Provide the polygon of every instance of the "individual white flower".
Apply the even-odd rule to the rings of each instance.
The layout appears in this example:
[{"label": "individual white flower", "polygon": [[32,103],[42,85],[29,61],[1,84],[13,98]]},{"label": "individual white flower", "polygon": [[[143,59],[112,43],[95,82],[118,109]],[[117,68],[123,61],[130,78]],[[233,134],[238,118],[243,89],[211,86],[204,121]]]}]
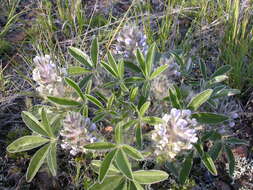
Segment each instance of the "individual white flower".
[{"label": "individual white flower", "polygon": [[59,70],[56,66],[52,61],[49,55],[44,55],[46,56],[36,56],[33,60],[36,66],[34,70],[33,71],[33,80],[36,81],[39,86],[35,89],[42,95],[46,95],[61,96],[64,94],[64,90],[63,79],[61,75]]},{"label": "individual white flower", "polygon": [[147,39],[146,35],[144,33],[137,25],[133,24],[128,24],[130,25],[125,25],[116,38],[117,42],[116,46],[115,47],[115,52],[113,52],[117,55],[120,55],[127,59],[133,60],[134,58],[135,60],[135,54],[138,47],[144,55],[146,54],[148,50]]},{"label": "individual white flower", "polygon": [[153,131],[151,137],[153,141],[155,155],[160,156],[167,159],[172,159],[182,151],[184,150],[188,150],[192,148],[192,143],[196,143],[198,139],[196,130],[192,128],[198,125],[197,124],[196,120],[191,118],[191,110],[181,110],[173,108],[170,113],[163,116],[165,123],[156,125],[155,126]]},{"label": "individual white flower", "polygon": [[97,141],[97,139],[94,133],[95,133],[96,129],[96,125],[88,118],[83,117],[80,113],[76,112],[69,112],[66,117],[63,121],[63,128],[60,132],[60,134],[63,138],[61,146],[64,149],[70,150],[70,154],[75,155],[78,153],[83,152],[87,152],[87,149],[84,148],[85,145],[92,143]]}]

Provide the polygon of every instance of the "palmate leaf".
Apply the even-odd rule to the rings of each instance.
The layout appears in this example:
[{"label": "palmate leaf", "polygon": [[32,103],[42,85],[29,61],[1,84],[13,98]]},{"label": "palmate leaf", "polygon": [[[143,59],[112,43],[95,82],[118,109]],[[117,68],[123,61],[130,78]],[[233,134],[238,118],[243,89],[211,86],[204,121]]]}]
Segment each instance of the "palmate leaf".
[{"label": "palmate leaf", "polygon": [[13,142],[7,147],[7,151],[11,153],[13,153],[25,151],[30,150],[34,148],[38,147],[50,141],[49,140],[49,139],[41,137],[42,136],[36,136],[33,135],[29,136],[24,136],[18,139]]},{"label": "palmate leaf", "polygon": [[26,180],[29,182],[31,182],[34,177],[43,163],[46,158],[50,148],[50,143],[49,143],[45,145],[36,152],[33,156],[29,164],[26,175]]},{"label": "palmate leaf", "polygon": [[117,166],[121,172],[122,172],[125,177],[131,180],[133,180],[133,174],[131,168],[131,166],[129,160],[128,160],[126,155],[122,149],[120,147],[116,156],[116,162]]},{"label": "palmate leaf", "polygon": [[85,94],[87,95],[85,95],[88,100],[100,108],[104,109],[102,108],[104,108],[102,103],[95,97],[91,95]]},{"label": "palmate leaf", "polygon": [[163,181],[167,179],[169,175],[165,172],[160,170],[141,170],[133,172],[133,174],[134,180],[141,184],[152,184],[157,183]]},{"label": "palmate leaf", "polygon": [[104,160],[103,161],[99,170],[99,178],[98,178],[100,183],[102,183],[106,176],[109,171],[109,169],[111,165],[114,160],[114,159],[117,154],[118,150],[116,149],[114,150],[113,150],[106,155]]}]

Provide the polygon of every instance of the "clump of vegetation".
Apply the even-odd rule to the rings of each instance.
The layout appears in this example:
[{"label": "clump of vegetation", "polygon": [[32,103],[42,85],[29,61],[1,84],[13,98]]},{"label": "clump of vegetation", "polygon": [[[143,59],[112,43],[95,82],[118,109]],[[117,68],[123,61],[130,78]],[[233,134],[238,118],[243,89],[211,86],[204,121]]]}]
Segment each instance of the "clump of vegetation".
[{"label": "clump of vegetation", "polygon": [[[97,190],[101,189],[108,190],[124,189],[128,190],[155,189],[219,189],[221,184],[227,188],[240,184],[251,184],[250,180],[246,183],[241,179],[247,169],[252,170],[250,147],[253,143],[249,140],[253,133],[249,123],[244,127],[246,98],[251,97],[252,91],[252,33],[251,10],[253,6],[250,1],[186,1],[142,1],[132,0],[95,1],[46,0],[33,3],[31,10],[18,12],[22,2],[9,3],[9,17],[0,32],[0,54],[10,54],[10,62],[1,61],[5,66],[0,71],[1,98],[8,95],[4,91],[11,86],[4,81],[7,75],[13,77],[24,86],[16,96],[24,98],[25,106],[15,112],[20,112],[20,119],[31,132],[20,137],[15,123],[15,129],[8,133],[15,138],[6,148],[8,158],[19,160],[18,177],[25,169],[27,185],[31,188],[39,182],[42,188],[51,189],[44,184],[67,188]],[[17,54],[23,62],[23,69],[16,65],[17,60],[15,56],[11,57],[10,46],[6,36],[19,17],[25,21],[29,18],[26,31],[27,37],[21,44]],[[235,149],[238,145],[247,147],[247,157],[239,158]],[[4,114],[11,112],[13,108],[3,109]],[[52,179],[48,184],[40,179]],[[14,68],[15,74],[10,73],[9,67]],[[7,134],[8,142],[12,139]],[[19,182],[17,186],[21,186],[23,182]],[[12,121],[3,124],[9,125]]]}]

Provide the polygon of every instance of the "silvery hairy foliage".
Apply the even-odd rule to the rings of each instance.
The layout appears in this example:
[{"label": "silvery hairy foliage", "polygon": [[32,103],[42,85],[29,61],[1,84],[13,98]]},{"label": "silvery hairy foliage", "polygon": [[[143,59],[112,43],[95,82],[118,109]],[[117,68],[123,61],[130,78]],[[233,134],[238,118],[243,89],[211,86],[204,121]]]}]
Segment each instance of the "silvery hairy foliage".
[{"label": "silvery hairy foliage", "polygon": [[[125,60],[115,58],[109,50],[105,59],[100,58],[98,39],[93,39],[89,53],[75,47],[69,47],[68,52],[75,61],[73,65],[69,66],[65,75],[60,72],[61,68],[57,67],[48,56],[37,57],[34,61],[36,65],[33,78],[41,88],[47,89],[45,93],[39,90],[43,95],[44,101],[40,112],[34,113],[28,110],[22,112],[22,118],[27,127],[32,131],[31,135],[24,136],[16,140],[7,147],[8,152],[13,153],[30,150],[36,148],[36,152],[32,157],[26,173],[26,180],[31,182],[44,162],[48,167],[50,172],[53,176],[57,176],[57,151],[60,147],[74,158],[82,159],[95,174],[91,176],[88,170],[82,171],[84,176],[92,182],[84,185],[84,189],[95,190],[103,189],[114,190],[129,186],[134,189],[142,189],[156,183],[166,180],[169,176],[167,172],[158,169],[166,162],[177,163],[178,168],[176,177],[181,185],[189,179],[194,159],[199,159],[210,173],[214,175],[218,175],[214,160],[219,158],[220,152],[225,148],[228,159],[233,159],[230,148],[231,144],[246,143],[239,139],[224,137],[217,131],[202,131],[202,126],[209,125],[219,125],[230,119],[225,115],[204,110],[210,110],[208,106],[215,106],[214,101],[237,91],[226,86],[217,86],[227,77],[222,76],[228,72],[229,68],[224,68],[212,77],[205,76],[202,82],[194,86],[195,91],[194,95],[187,99],[188,94],[184,87],[187,83],[181,82],[187,79],[187,72],[184,68],[179,55],[175,55],[175,62],[163,58],[158,64],[155,59],[157,51],[156,45],[152,44],[148,49],[142,33],[129,26],[124,33],[119,34],[118,40],[122,45],[122,49],[118,48],[127,58],[134,56],[134,66]],[[155,92],[155,86],[152,87],[153,82],[162,75],[171,79],[179,76],[184,78],[171,86],[163,83],[161,87],[167,93],[166,97],[158,101],[152,97]],[[156,169],[145,170],[137,163],[151,158],[157,160]],[[98,75],[105,72],[110,76],[110,80],[103,80],[95,86]],[[210,151],[205,151],[203,145],[207,140],[214,141]],[[162,105],[161,119],[153,110],[158,104]],[[233,175],[233,164],[229,163],[229,174]]]}]

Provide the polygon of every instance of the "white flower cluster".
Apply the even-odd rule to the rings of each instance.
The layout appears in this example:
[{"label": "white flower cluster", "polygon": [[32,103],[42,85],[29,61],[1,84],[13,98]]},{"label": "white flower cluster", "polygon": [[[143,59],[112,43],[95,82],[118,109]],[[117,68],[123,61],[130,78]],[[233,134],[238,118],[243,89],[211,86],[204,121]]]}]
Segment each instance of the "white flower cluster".
[{"label": "white flower cluster", "polygon": [[192,128],[198,125],[195,119],[191,119],[191,110],[181,110],[173,108],[170,113],[163,116],[164,124],[155,125],[154,129],[151,137],[153,141],[155,151],[153,152],[158,156],[168,159],[172,159],[183,150],[188,150],[192,148],[192,143],[196,143],[198,139],[196,130]]},{"label": "white flower cluster", "polygon": [[168,96],[168,92],[169,88],[173,86],[174,83],[175,85],[175,80],[181,75],[180,70],[180,66],[170,58],[170,59],[163,57],[160,59],[159,66],[165,65],[165,64],[169,65],[167,69],[161,74],[153,80],[152,79],[151,86],[151,96],[155,98],[160,100],[167,96]]},{"label": "white flower cluster", "polygon": [[60,72],[52,61],[49,55],[44,55],[46,56],[36,56],[33,60],[36,66],[34,70],[33,71],[33,80],[36,81],[39,86],[35,89],[42,95],[45,96],[49,95],[58,96],[63,96],[64,92],[64,88],[63,79],[60,74]]},{"label": "white flower cluster", "polygon": [[95,134],[96,129],[96,125],[88,118],[83,117],[80,113],[74,112],[69,112],[66,117],[63,121],[63,128],[60,133],[60,134],[63,138],[61,146],[63,149],[70,150],[70,154],[75,155],[78,153],[87,151],[88,150],[83,147],[86,145],[97,141]]},{"label": "white flower cluster", "polygon": [[137,26],[133,24],[125,25],[123,29],[121,30],[119,34],[116,38],[117,42],[114,53],[117,55],[120,55],[127,59],[132,60],[135,58],[135,54],[138,47],[141,50],[144,55],[146,55],[147,51],[148,51],[147,38],[146,36],[141,29]]}]

